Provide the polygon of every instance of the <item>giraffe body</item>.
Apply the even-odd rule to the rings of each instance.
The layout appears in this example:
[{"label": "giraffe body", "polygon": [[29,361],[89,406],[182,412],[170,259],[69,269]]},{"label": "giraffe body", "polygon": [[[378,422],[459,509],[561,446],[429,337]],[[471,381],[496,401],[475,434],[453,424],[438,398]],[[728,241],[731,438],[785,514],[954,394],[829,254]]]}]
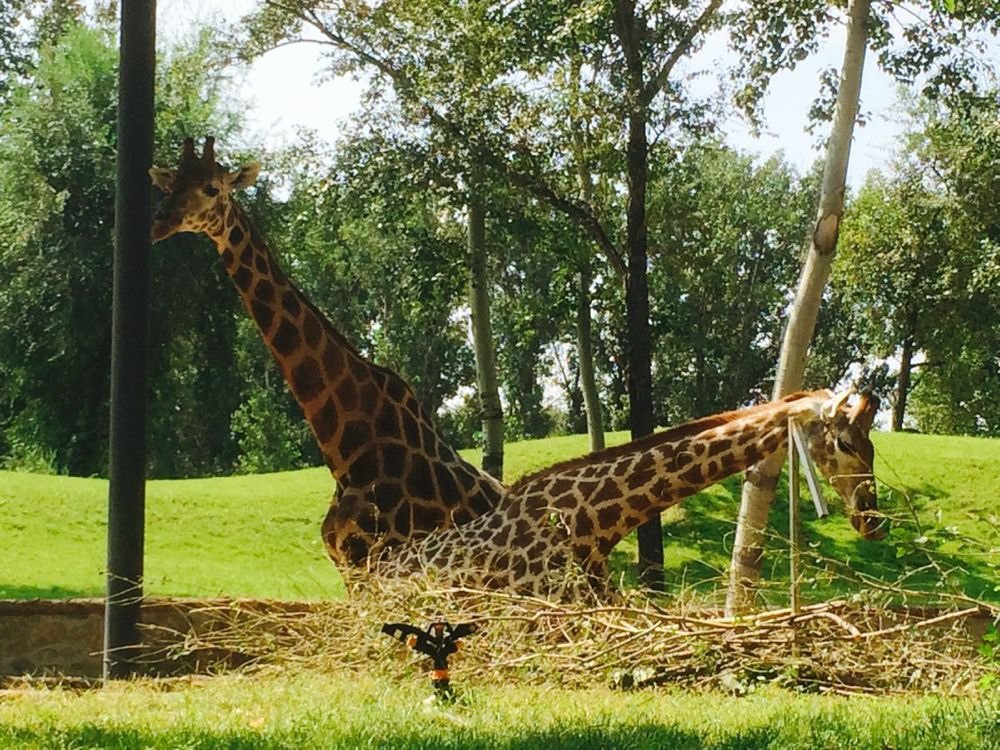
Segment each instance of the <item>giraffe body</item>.
[{"label": "giraffe body", "polygon": [[263,238],[230,194],[253,183],[259,168],[254,163],[230,173],[215,162],[212,138],[208,138],[201,158],[196,157],[192,140],[187,139],[178,169],[150,169],[153,182],[167,195],[155,214],[151,232],[154,242],[183,231],[205,233],[216,245],[221,261],[307,419],[338,487],[321,531],[329,554],[341,567],[362,565],[395,545],[417,539],[433,530],[466,523],[495,507],[506,488],[496,479],[466,462],[447,444],[407,383],[396,373],[367,361],[287,277]]},{"label": "giraffe body", "polygon": [[651,517],[698,491],[787,448],[787,420],[794,417],[804,426],[814,462],[845,500],[853,524],[864,537],[879,538],[881,519],[875,516],[875,499],[871,469],[874,454],[867,436],[877,404],[866,397],[850,412],[828,391],[796,394],[769,404],[709,417],[621,446],[558,465],[513,484],[502,506],[461,527],[439,531],[416,543],[396,550],[381,570],[393,575],[420,570],[468,585],[510,588],[542,594],[558,593],[583,582],[600,591],[606,587],[607,561],[611,550],[625,535]]}]

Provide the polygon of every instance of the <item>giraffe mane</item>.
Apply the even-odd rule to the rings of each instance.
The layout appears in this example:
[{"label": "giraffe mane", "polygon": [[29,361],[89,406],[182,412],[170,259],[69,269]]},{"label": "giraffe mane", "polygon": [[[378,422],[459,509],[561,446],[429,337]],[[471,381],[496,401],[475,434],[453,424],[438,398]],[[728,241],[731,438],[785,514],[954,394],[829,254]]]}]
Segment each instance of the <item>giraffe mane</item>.
[{"label": "giraffe mane", "polygon": [[[313,313],[328,336],[335,340],[348,351],[362,360],[373,369],[381,372],[391,378],[398,379],[403,386],[406,393],[412,396],[419,402],[411,386],[393,371],[374,362],[364,356],[353,342],[333,325],[328,318],[294,282],[290,277],[286,277],[287,283],[298,292],[301,303]],[[239,213],[242,221],[252,230],[257,242],[263,246],[274,257],[280,260],[279,256],[271,247],[266,238],[245,208],[234,200],[232,205]],[[436,425],[436,421],[431,418],[432,422]]]},{"label": "giraffe mane", "polygon": [[775,403],[788,403],[826,392],[800,391],[784,397],[776,401],[767,402],[743,409],[728,411],[700,418],[669,429],[628,442],[624,444],[563,461],[522,477],[510,486],[509,492],[512,493],[541,478],[588,465],[612,460],[634,452],[642,452],[662,444],[693,436],[741,418],[773,408]]}]

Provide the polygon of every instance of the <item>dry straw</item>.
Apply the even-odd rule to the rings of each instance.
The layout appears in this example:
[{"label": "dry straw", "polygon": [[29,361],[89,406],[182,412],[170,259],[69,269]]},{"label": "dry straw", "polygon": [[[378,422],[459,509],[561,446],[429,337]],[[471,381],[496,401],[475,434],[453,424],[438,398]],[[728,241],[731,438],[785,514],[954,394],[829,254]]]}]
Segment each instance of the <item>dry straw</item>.
[{"label": "dry straw", "polygon": [[171,647],[176,654],[223,653],[246,665],[334,670],[348,669],[399,675],[423,667],[423,660],[406,654],[404,647],[378,633],[383,621],[405,621],[420,625],[436,620],[478,623],[479,632],[452,661],[455,681],[525,681],[567,686],[588,686],[611,683],[624,688],[669,684],[743,691],[767,681],[795,688],[845,694],[880,694],[919,691],[966,692],[998,678],[1000,663],[982,652],[982,636],[1000,614],[997,607],[957,595],[946,608],[917,606],[928,594],[878,582],[853,596],[803,606],[797,614],[787,607],[738,618],[726,618],[690,592],[665,603],[635,591],[620,595],[613,603],[590,601],[556,602],[537,597],[459,587],[436,587],[429,580],[370,581],[355,587],[352,598],[293,612],[270,611],[257,607],[215,606],[195,612],[203,625],[187,633]]}]

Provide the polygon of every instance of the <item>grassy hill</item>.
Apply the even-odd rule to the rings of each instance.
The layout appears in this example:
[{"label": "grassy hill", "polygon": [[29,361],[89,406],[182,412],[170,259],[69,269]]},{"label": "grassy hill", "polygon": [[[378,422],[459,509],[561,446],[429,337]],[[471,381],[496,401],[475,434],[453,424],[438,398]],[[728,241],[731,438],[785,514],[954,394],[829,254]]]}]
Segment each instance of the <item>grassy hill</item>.
[{"label": "grassy hill", "polygon": [[[318,530],[331,496],[331,479],[324,468],[278,474],[149,482],[147,493],[146,591],[152,595],[211,596],[215,595],[321,599],[342,594],[341,580],[325,556]],[[808,507],[803,507],[811,563],[805,597],[819,598],[849,587],[827,575],[832,563],[814,561],[821,557],[831,558],[858,571],[891,580],[914,570],[910,583],[929,585],[942,576],[955,578],[970,595],[1000,598],[996,567],[1000,562],[1000,440],[901,434],[875,435],[881,507],[894,518],[894,528],[886,542],[867,542],[858,538],[834,502],[832,517],[817,521]],[[105,480],[0,472],[0,534],[6,559],[0,570],[0,598],[91,596],[103,594],[107,484]],[[675,589],[691,586],[706,590],[727,563],[739,495],[739,480],[734,478],[671,509],[665,516],[664,535],[669,583]],[[568,436],[508,445],[506,451],[507,480],[586,451],[586,436]],[[785,575],[786,504],[780,500],[772,515],[773,531],[766,574],[779,583]],[[628,584],[635,544],[627,538],[614,553],[615,569]],[[608,443],[624,442],[625,433],[613,433]],[[771,595],[777,602],[785,595],[777,587]],[[929,554],[938,568],[927,568]]]}]

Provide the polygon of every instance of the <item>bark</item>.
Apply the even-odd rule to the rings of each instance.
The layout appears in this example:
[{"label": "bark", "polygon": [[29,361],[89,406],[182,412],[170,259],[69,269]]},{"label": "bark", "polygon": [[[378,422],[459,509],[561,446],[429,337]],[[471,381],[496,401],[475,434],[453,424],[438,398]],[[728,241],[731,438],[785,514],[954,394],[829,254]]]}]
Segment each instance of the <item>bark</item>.
[{"label": "bark", "polygon": [[605,446],[602,411],[596,383],[593,350],[590,287],[592,274],[588,256],[580,272],[580,284],[577,314],[577,336],[580,384],[583,395],[591,451],[601,451]]},{"label": "bark", "polygon": [[[629,336],[628,347],[628,374],[631,438],[637,439],[652,433],[655,426],[652,405],[651,346],[647,268],[648,239],[646,221],[646,201],[649,145],[647,132],[648,102],[644,101],[643,64],[640,53],[640,34],[636,22],[634,1],[621,0],[616,4],[615,23],[625,59],[628,73],[628,141],[626,151],[628,190],[626,235],[627,247],[626,313]],[[637,528],[639,580],[647,587],[654,590],[663,590],[663,555],[661,522],[658,514]]]},{"label": "bark", "polygon": [[[773,397],[777,399],[802,387],[808,348],[813,335],[823,290],[827,281],[835,252],[844,202],[844,195],[851,142],[858,109],[871,0],[851,0],[846,44],[831,135],[828,145],[818,210],[808,252],[785,332],[775,382]],[[727,614],[735,614],[746,610],[752,605],[754,584],[760,579],[764,530],[784,456],[779,454],[746,472],[732,557],[726,607]]]},{"label": "bark", "polygon": [[911,334],[904,339],[900,361],[900,368],[892,413],[891,426],[892,430],[897,432],[902,430],[910,386],[912,366],[912,361],[914,350],[914,340]]},{"label": "bark", "polygon": [[[596,382],[593,349],[590,287],[593,279],[592,261],[589,249],[583,249],[580,260],[579,289],[577,312],[577,348],[580,382],[587,422],[590,449],[593,453],[605,448],[603,417]],[[594,208],[594,191],[592,177],[587,164],[585,126],[575,112],[580,103],[580,86],[581,66],[580,59],[575,59],[571,72],[571,84],[573,88],[573,118],[571,124],[572,141],[582,197],[586,205]]]},{"label": "bark", "polygon": [[117,133],[118,138],[113,279],[110,417],[110,454],[107,526],[107,589],[103,651],[103,674],[105,681],[129,677],[138,671],[140,606],[143,598],[146,446],[148,398],[150,291],[150,186],[147,174],[153,156],[156,0],[123,4],[121,19]]},{"label": "bark", "polygon": [[498,380],[490,314],[490,303],[485,235],[485,209],[479,195],[472,193],[468,207],[468,246],[470,269],[470,301],[473,341],[476,363],[478,389],[482,413],[483,435],[483,470],[502,481],[503,467],[504,429],[502,408],[499,396]]}]

